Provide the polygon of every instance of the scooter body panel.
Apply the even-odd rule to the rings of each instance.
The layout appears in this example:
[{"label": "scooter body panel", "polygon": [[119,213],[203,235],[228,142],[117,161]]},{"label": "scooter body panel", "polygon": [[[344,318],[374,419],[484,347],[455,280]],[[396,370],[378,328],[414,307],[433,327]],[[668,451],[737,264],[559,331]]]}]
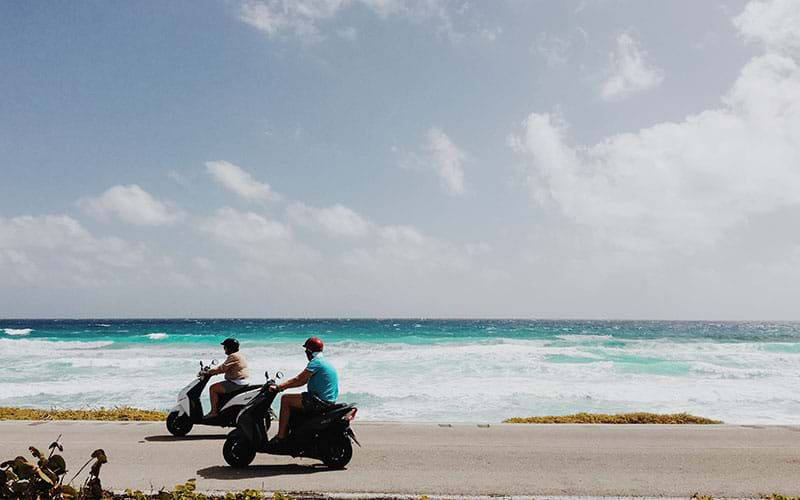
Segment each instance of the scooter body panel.
[{"label": "scooter body panel", "polygon": [[[190,418],[194,418],[193,411],[196,408],[193,408],[192,400],[196,399],[198,403],[203,389],[207,383],[209,377],[197,377],[180,391],[178,395],[176,411],[177,409],[181,415],[185,414],[190,416]],[[200,413],[202,417],[202,406],[200,406]]]},{"label": "scooter body panel", "polygon": [[219,403],[223,406],[220,411],[223,412],[237,406],[243,407],[245,405],[255,398],[258,393],[258,389],[253,389],[248,391],[237,394],[226,403],[225,404]]}]

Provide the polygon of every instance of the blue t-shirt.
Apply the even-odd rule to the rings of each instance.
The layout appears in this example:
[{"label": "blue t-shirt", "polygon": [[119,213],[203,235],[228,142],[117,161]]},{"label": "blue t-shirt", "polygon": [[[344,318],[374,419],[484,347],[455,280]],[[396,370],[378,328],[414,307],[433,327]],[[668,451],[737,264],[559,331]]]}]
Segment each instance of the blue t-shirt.
[{"label": "blue t-shirt", "polygon": [[329,362],[323,358],[321,353],[310,360],[306,368],[312,375],[309,380],[307,386],[309,394],[317,397],[326,402],[335,402],[338,397],[338,379],[337,372]]}]

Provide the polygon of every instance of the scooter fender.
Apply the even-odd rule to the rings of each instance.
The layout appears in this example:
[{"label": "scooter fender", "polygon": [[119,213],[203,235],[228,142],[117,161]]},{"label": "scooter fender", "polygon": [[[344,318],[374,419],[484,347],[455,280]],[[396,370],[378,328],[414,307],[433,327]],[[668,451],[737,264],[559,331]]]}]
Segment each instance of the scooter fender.
[{"label": "scooter fender", "polygon": [[258,430],[252,422],[252,418],[247,413],[241,414],[237,420],[237,427],[227,435],[230,437],[237,436],[254,445],[258,443]]},{"label": "scooter fender", "polygon": [[185,408],[184,405],[180,403],[173,408],[170,412],[170,413],[177,412],[179,416],[182,416],[188,414],[188,400],[185,400],[186,404]]}]

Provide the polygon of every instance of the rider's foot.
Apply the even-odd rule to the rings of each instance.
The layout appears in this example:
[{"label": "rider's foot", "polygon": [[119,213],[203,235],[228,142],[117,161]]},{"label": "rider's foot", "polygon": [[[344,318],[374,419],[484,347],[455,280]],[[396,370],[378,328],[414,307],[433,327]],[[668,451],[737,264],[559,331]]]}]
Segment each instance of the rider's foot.
[{"label": "rider's foot", "polygon": [[202,418],[207,419],[216,418],[218,415],[219,414],[215,412],[211,412],[207,414]]}]

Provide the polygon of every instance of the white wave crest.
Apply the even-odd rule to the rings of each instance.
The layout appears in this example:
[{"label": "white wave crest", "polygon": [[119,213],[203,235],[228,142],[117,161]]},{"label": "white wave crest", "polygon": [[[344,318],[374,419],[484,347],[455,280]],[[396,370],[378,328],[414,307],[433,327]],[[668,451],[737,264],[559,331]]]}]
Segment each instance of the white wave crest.
[{"label": "white wave crest", "polygon": [[596,334],[564,334],[562,335],[556,335],[556,337],[562,340],[582,343],[594,341],[604,341],[611,340],[614,338],[612,335]]},{"label": "white wave crest", "polygon": [[9,328],[5,328],[4,331],[5,334],[13,336],[24,336],[30,334],[30,333],[35,330],[28,328],[19,329]]},{"label": "white wave crest", "polygon": [[43,358],[57,359],[59,356],[58,352],[62,350],[79,350],[98,349],[112,345],[114,341],[54,341],[34,339],[14,339],[0,338],[0,357],[27,355]]},{"label": "white wave crest", "polygon": [[156,332],[154,333],[150,333],[146,335],[149,339],[154,340],[162,340],[167,338],[169,334],[162,332]]}]

